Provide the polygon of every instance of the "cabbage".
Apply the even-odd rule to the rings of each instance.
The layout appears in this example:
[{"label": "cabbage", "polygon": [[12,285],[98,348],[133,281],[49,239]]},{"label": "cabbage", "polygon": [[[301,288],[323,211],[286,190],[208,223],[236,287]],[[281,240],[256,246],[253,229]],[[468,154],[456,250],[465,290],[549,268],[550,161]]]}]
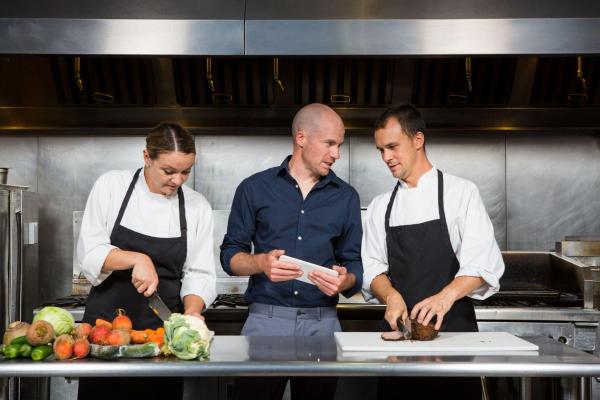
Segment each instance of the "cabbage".
[{"label": "cabbage", "polygon": [[197,317],[184,315],[177,313],[173,313],[168,320],[164,322],[165,336],[165,342],[168,352],[173,354],[181,359],[188,360],[196,359],[205,360],[209,359],[209,350],[210,342],[215,332],[210,331],[203,320]]},{"label": "cabbage", "polygon": [[34,322],[38,320],[43,320],[51,324],[57,336],[64,334],[69,334],[73,329],[75,324],[73,315],[68,310],[53,306],[48,306],[43,308],[34,316],[33,321]]}]

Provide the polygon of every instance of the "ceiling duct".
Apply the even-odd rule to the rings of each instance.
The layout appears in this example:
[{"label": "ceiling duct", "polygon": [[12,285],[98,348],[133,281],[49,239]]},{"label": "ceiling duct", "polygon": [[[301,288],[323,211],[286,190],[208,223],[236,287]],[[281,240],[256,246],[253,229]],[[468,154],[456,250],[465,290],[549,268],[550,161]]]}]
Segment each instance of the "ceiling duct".
[{"label": "ceiling duct", "polygon": [[424,0],[417,2],[406,0],[330,0],[326,2],[319,0],[246,0],[246,36],[245,55],[399,55],[422,56],[469,55],[594,54],[600,53],[598,34],[600,30],[600,2],[592,0],[569,2],[562,0],[510,0],[499,2],[495,0]]},{"label": "ceiling duct", "polygon": [[0,2],[0,54],[114,55],[244,55],[244,0],[179,0],[175,3],[168,0],[107,0],[99,1],[41,0],[23,0],[16,2],[6,1]]}]

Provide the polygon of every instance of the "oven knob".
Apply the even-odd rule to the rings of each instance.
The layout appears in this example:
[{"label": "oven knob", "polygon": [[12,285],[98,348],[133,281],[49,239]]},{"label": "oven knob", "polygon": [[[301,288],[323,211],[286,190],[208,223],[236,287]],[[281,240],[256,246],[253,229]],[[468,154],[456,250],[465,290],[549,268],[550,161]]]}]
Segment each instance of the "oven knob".
[{"label": "oven knob", "polygon": [[568,340],[567,338],[563,336],[559,336],[558,339],[558,341],[564,344],[566,344]]}]

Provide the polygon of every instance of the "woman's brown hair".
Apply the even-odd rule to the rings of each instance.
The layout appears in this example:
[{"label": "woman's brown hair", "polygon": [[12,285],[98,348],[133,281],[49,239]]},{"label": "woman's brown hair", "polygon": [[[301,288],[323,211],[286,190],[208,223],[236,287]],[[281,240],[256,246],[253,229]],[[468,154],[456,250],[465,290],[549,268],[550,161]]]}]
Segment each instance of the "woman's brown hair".
[{"label": "woman's brown hair", "polygon": [[180,125],[175,123],[161,123],[150,131],[146,138],[146,148],[151,159],[157,159],[160,154],[175,151],[187,154],[196,154],[194,138],[187,130]]}]

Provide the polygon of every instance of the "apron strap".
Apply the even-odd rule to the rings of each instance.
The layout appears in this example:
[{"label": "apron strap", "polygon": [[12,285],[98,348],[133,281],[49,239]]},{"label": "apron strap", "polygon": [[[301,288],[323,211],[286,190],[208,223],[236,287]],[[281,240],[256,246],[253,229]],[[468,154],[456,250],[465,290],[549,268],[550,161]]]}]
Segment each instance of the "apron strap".
[{"label": "apron strap", "polygon": [[385,217],[385,221],[386,243],[386,248],[388,260],[388,274],[387,272],[388,278],[390,273],[389,268],[389,258],[391,250],[390,247],[390,239],[389,241],[390,233],[390,226],[389,222],[392,208],[398,189],[400,185],[399,179],[393,191],[389,202],[387,206]]},{"label": "apron strap", "polygon": [[185,207],[185,203],[183,191],[181,185],[178,189],[179,211],[181,237],[187,244],[187,225]]},{"label": "apron strap", "polygon": [[113,233],[116,227],[120,226],[121,221],[130,198],[142,168],[139,168],[135,173],[129,186],[124,199],[122,203],[116,220],[113,227]]},{"label": "apron strap", "polygon": [[441,221],[442,225],[445,229],[447,231],[448,231],[447,222],[446,222],[444,206],[443,197],[443,191],[444,187],[443,180],[443,174],[439,169],[438,172],[438,201],[439,217]]}]

